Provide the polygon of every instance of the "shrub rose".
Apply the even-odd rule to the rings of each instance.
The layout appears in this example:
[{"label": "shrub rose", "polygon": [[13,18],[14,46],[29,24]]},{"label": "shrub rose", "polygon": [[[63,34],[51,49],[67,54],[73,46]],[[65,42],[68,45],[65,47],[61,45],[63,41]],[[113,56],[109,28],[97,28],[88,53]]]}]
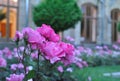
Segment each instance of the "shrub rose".
[{"label": "shrub rose", "polygon": [[0,67],[6,67],[7,63],[5,59],[1,57],[0,58]]},{"label": "shrub rose", "polygon": [[41,44],[44,40],[45,42],[45,38],[43,37],[36,31],[31,28],[25,28],[24,30],[23,28],[23,33],[26,38],[27,38],[28,42],[33,44],[36,43],[36,44],[40,43]]},{"label": "shrub rose", "polygon": [[59,72],[63,72],[64,71],[62,66],[58,66],[58,68],[57,68]]},{"label": "shrub rose", "polygon": [[50,41],[57,42],[60,40],[60,36],[56,34],[52,28],[48,25],[44,24],[42,24],[42,26],[37,29],[38,32],[48,40]]},{"label": "shrub rose", "polygon": [[15,74],[11,74],[9,78],[7,76],[6,81],[23,81],[24,77],[24,74],[22,73],[19,75]]},{"label": "shrub rose", "polygon": [[52,64],[62,59],[61,58],[61,57],[65,57],[65,54],[63,50],[58,44],[58,43],[51,42],[47,42],[45,47],[43,49],[43,54],[45,54],[45,58],[49,60],[50,60],[50,61]]},{"label": "shrub rose", "polygon": [[17,31],[15,35],[14,40],[17,41],[21,40],[23,38],[23,34],[21,32]]}]

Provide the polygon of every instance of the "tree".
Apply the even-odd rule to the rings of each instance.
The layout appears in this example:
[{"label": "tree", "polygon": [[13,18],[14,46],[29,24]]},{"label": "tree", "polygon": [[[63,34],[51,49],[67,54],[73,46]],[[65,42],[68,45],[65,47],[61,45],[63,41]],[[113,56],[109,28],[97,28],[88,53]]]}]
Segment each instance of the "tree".
[{"label": "tree", "polygon": [[81,19],[82,15],[81,11],[78,6],[76,2],[76,0],[43,0],[43,1],[38,4],[38,5],[34,7],[33,12],[33,20],[37,26],[41,26],[44,23],[52,26],[55,31],[57,32],[65,30],[71,27],[74,27],[75,23]]}]

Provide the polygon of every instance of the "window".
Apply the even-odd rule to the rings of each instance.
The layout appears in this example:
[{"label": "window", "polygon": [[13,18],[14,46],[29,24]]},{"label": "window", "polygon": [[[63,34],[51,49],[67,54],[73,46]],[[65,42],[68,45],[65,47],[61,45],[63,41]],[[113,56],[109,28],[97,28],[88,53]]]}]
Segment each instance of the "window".
[{"label": "window", "polygon": [[0,0],[0,9],[2,14],[5,14],[5,17],[1,20],[0,21],[0,41],[3,40],[8,40],[14,37],[15,35],[15,33],[17,29],[17,23],[18,25],[17,21],[18,23],[17,19],[18,20],[17,16],[18,18],[18,0]]},{"label": "window", "polygon": [[83,19],[81,25],[81,36],[85,38],[86,41],[91,42],[95,42],[96,40],[96,27],[97,19],[96,21],[97,17],[97,9],[94,5],[90,4],[84,4],[82,7],[83,15]]},{"label": "window", "polygon": [[120,16],[120,12],[119,9],[113,9],[111,12],[112,25],[112,40],[113,42],[117,41],[118,36],[117,32],[118,34],[117,29],[117,23]]}]

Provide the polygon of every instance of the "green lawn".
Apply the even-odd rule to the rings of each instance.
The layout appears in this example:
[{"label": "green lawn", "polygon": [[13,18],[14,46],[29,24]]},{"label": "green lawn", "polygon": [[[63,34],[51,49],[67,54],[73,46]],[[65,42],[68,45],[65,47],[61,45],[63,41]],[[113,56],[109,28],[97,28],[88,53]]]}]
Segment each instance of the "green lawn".
[{"label": "green lawn", "polygon": [[79,80],[80,81],[89,81],[86,79],[89,75],[90,76],[92,77],[92,81],[120,81],[120,77],[114,77],[110,76],[110,77],[103,76],[103,73],[107,73],[110,72],[108,73],[115,72],[120,72],[120,65],[118,66],[107,66],[93,67],[88,67],[80,70],[78,69],[75,70],[75,75]]}]

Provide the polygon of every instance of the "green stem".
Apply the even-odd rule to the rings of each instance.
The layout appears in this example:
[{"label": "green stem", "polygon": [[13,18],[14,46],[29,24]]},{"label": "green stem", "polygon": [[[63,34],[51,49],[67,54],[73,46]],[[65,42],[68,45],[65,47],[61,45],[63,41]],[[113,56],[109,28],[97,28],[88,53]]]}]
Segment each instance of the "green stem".
[{"label": "green stem", "polygon": [[17,53],[19,58],[18,61],[21,62],[22,60],[21,56],[20,58],[19,47],[19,42],[17,42]]},{"label": "green stem", "polygon": [[37,81],[39,80],[39,63],[40,55],[39,57],[40,53],[40,50],[38,53],[37,65]]},{"label": "green stem", "polygon": [[25,61],[26,53],[25,52],[27,48],[27,46],[26,44],[23,52],[23,57],[22,62],[24,66],[25,75],[26,77],[27,70],[26,72],[26,67],[25,63],[24,59]]}]

